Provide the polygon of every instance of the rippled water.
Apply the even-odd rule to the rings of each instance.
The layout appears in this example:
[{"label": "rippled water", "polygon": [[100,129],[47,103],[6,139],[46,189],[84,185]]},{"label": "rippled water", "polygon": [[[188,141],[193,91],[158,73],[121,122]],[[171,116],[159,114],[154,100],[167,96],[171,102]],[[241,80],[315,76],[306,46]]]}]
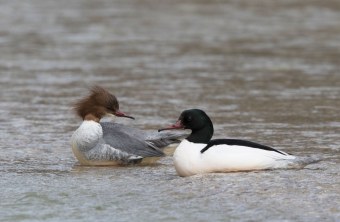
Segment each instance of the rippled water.
[{"label": "rippled water", "polygon": [[[273,1],[267,0],[245,1],[131,1],[91,0],[45,1],[41,0],[23,1],[2,1],[0,9],[0,149],[0,221],[233,221],[337,221],[340,217],[339,137],[340,127],[340,5],[339,1],[295,1],[291,0]],[[87,89],[94,84],[105,86],[119,98],[122,110],[136,117],[135,121],[118,119],[117,121],[145,129],[157,129],[173,122],[184,109],[196,107],[206,110],[215,124],[215,138],[227,137],[248,139],[270,145],[299,156],[319,155],[324,160],[301,170],[281,170],[243,173],[214,174],[181,178],[176,175],[170,156],[162,159],[158,165],[139,167],[79,167],[70,149],[70,136],[81,122],[69,108],[74,101],[87,93]]]}]

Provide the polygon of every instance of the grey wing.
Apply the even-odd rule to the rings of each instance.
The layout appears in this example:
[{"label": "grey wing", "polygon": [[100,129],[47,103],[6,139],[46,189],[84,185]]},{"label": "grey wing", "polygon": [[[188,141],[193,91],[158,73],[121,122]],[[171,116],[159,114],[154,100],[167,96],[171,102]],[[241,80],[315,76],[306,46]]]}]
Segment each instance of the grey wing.
[{"label": "grey wing", "polygon": [[128,153],[144,157],[158,157],[166,155],[160,150],[158,148],[151,145],[143,139],[143,134],[138,130],[134,129],[130,127],[126,127],[122,125],[109,122],[103,122],[105,123],[100,123],[103,129],[103,139],[105,143],[113,147],[113,148],[121,150]]}]

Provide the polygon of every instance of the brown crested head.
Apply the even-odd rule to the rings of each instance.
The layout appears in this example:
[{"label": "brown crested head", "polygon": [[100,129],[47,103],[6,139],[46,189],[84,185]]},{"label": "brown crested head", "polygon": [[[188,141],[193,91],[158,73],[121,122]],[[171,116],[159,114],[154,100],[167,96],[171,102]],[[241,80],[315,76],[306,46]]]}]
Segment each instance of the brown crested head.
[{"label": "brown crested head", "polygon": [[119,104],[117,98],[105,89],[99,86],[94,86],[91,90],[90,94],[82,99],[75,103],[74,108],[74,109],[78,116],[80,116],[83,120],[88,118],[93,120],[98,121],[104,116],[109,113],[109,114],[113,114],[115,115],[118,111],[119,113]]}]

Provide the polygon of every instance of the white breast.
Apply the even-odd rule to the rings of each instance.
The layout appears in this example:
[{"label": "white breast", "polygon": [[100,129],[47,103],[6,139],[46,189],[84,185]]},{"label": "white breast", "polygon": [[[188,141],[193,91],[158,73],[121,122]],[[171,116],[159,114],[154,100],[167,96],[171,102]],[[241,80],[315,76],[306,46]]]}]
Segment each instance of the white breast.
[{"label": "white breast", "polygon": [[188,176],[200,173],[203,173],[201,155],[200,150],[204,148],[207,144],[195,144],[185,139],[179,145],[176,149],[173,155],[175,168],[179,176]]},{"label": "white breast", "polygon": [[95,147],[101,138],[102,138],[103,134],[102,128],[100,124],[94,121],[83,121],[83,122],[79,127],[73,134],[71,140],[72,146],[72,150],[74,154],[79,161],[80,163],[85,164],[89,161],[85,158],[84,153],[90,150]]}]

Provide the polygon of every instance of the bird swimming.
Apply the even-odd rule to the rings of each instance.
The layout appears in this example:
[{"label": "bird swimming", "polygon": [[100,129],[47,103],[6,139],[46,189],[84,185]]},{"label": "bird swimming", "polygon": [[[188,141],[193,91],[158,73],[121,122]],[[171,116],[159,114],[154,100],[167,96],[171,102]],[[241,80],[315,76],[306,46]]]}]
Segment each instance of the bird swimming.
[{"label": "bird swimming", "polygon": [[173,143],[179,143],[184,134],[172,133],[160,133],[156,131],[142,130],[116,123],[110,122],[99,122],[104,116],[114,116],[135,119],[131,116],[127,115],[119,110],[119,102],[115,96],[105,89],[99,86],[94,86],[89,95],[75,103],[74,108],[77,115],[83,119],[83,121],[73,134],[71,140],[72,150],[79,163],[83,165],[121,165],[141,163],[150,163],[154,162],[164,155],[163,148]]},{"label": "bird swimming", "polygon": [[190,109],[182,112],[177,122],[173,125],[167,128],[161,129],[159,131],[178,129],[188,129],[192,130],[191,134],[179,144],[174,153],[174,163],[178,176],[189,176],[199,174],[218,172],[247,171],[271,169],[280,168],[301,167],[313,161],[307,161],[282,151],[260,144],[245,140],[233,139],[217,139],[211,140],[214,130],[212,121],[204,111],[199,109]]}]

